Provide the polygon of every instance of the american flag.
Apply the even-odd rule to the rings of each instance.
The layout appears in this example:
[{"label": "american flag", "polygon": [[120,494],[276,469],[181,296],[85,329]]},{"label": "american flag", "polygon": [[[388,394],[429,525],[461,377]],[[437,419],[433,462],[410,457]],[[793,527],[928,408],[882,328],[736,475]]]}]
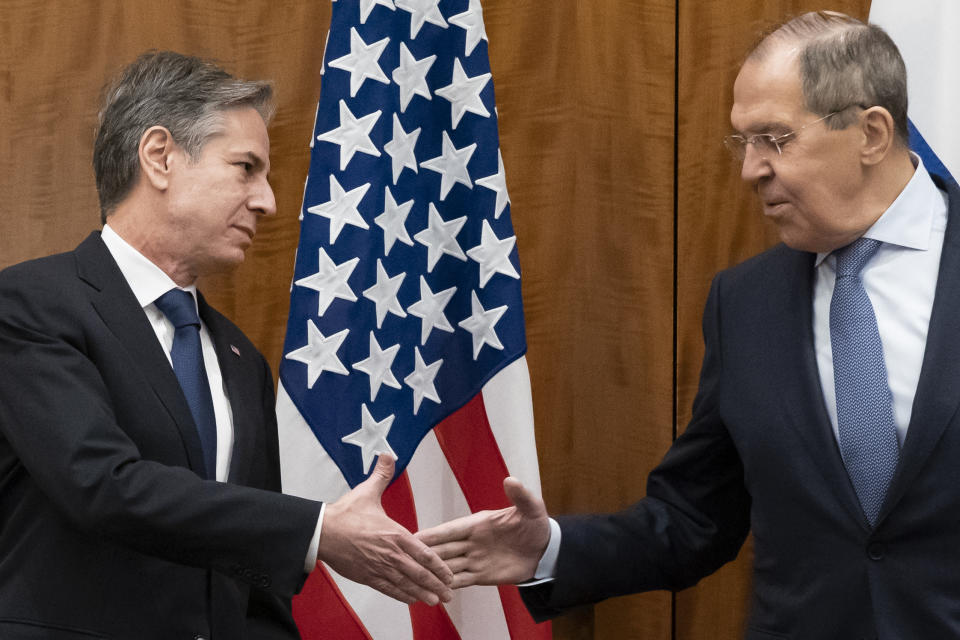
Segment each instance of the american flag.
[{"label": "american flag", "polygon": [[[398,475],[382,500],[389,515],[412,531],[478,510],[507,506],[501,480],[512,474],[539,493],[518,259],[499,140],[485,29],[479,0],[340,0],[334,3],[324,59],[324,79],[316,117],[278,395],[284,491],[331,502],[364,479],[379,451],[396,454]],[[550,625],[535,625],[520,601],[515,587],[477,587],[459,591],[452,602],[439,607],[406,606],[324,570],[317,570],[295,602],[295,614],[304,638],[549,639]]]}]

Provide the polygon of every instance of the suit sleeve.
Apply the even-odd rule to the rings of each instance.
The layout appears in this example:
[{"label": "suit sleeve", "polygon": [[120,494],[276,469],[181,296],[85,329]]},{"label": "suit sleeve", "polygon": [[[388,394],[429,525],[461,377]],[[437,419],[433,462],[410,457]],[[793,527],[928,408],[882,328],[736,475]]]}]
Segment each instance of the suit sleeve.
[{"label": "suit sleeve", "polygon": [[[185,467],[145,458],[118,420],[113,406],[120,394],[147,394],[132,384],[123,389],[107,388],[98,366],[105,350],[123,350],[98,318],[83,295],[76,292],[79,281],[64,282],[26,268],[11,268],[0,274],[0,434],[39,489],[66,521],[89,535],[103,537],[139,552],[182,564],[213,569],[257,587],[288,595],[302,586],[304,553],[315,527],[321,504],[268,491],[203,480]],[[144,395],[127,399],[150,404],[143,421],[159,421],[157,399]],[[130,378],[137,377],[131,366]]]},{"label": "suit sleeve", "polygon": [[573,606],[593,603],[606,598],[655,589],[679,590],[690,586],[736,556],[748,533],[751,501],[745,487],[741,460],[719,413],[722,378],[720,298],[721,279],[718,275],[711,288],[703,320],[705,354],[691,422],[647,479],[647,497],[617,513],[557,517],[562,534],[555,581],[520,590],[534,618],[541,620],[558,615]]}]

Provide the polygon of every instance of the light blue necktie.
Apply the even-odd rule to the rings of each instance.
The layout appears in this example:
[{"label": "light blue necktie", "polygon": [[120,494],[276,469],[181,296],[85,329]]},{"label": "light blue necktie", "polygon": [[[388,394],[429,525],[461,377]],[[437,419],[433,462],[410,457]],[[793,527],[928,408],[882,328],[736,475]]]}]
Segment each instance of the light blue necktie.
[{"label": "light blue necktie", "polygon": [[873,239],[861,238],[836,252],[836,281],[830,308],[830,328],[835,384],[840,449],[847,471],[868,521],[874,527],[899,458],[899,447],[894,419],[892,398],[875,313],[860,276],[861,269],[877,251],[881,242]]},{"label": "light blue necktie", "polygon": [[215,417],[211,393],[204,363],[199,332],[200,324],[194,299],[190,292],[179,289],[172,289],[155,300],[155,304],[175,327],[171,356],[173,368],[185,396],[199,433],[207,479],[215,479],[217,438]]}]

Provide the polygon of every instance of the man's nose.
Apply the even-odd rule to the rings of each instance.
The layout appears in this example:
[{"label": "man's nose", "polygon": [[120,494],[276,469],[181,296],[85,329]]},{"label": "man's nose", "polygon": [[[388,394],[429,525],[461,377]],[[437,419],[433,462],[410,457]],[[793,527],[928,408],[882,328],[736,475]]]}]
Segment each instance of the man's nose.
[{"label": "man's nose", "polygon": [[761,178],[770,176],[773,172],[769,160],[762,156],[759,150],[752,144],[747,144],[744,149],[745,153],[741,169],[741,178],[746,182],[752,185],[757,183]]},{"label": "man's nose", "polygon": [[265,177],[259,181],[252,194],[248,203],[249,208],[264,216],[273,216],[276,212],[276,202],[274,193],[271,186]]}]

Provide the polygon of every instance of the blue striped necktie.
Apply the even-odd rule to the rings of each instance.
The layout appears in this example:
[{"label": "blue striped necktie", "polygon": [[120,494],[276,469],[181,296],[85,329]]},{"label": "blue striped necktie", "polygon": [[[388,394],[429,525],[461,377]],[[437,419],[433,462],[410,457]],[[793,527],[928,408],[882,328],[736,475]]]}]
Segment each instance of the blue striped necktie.
[{"label": "blue striped necktie", "polygon": [[171,356],[174,371],[185,396],[199,433],[207,479],[216,478],[216,457],[217,437],[215,416],[210,388],[203,357],[199,332],[200,322],[196,309],[196,304],[191,293],[180,289],[172,289],[158,298],[154,303],[175,327]]},{"label": "blue striped necktie", "polygon": [[899,459],[899,447],[894,419],[892,398],[875,313],[860,276],[861,269],[877,251],[881,242],[873,239],[861,238],[836,252],[836,281],[830,308],[830,328],[835,384],[840,449],[849,476],[868,521],[874,527]]}]

